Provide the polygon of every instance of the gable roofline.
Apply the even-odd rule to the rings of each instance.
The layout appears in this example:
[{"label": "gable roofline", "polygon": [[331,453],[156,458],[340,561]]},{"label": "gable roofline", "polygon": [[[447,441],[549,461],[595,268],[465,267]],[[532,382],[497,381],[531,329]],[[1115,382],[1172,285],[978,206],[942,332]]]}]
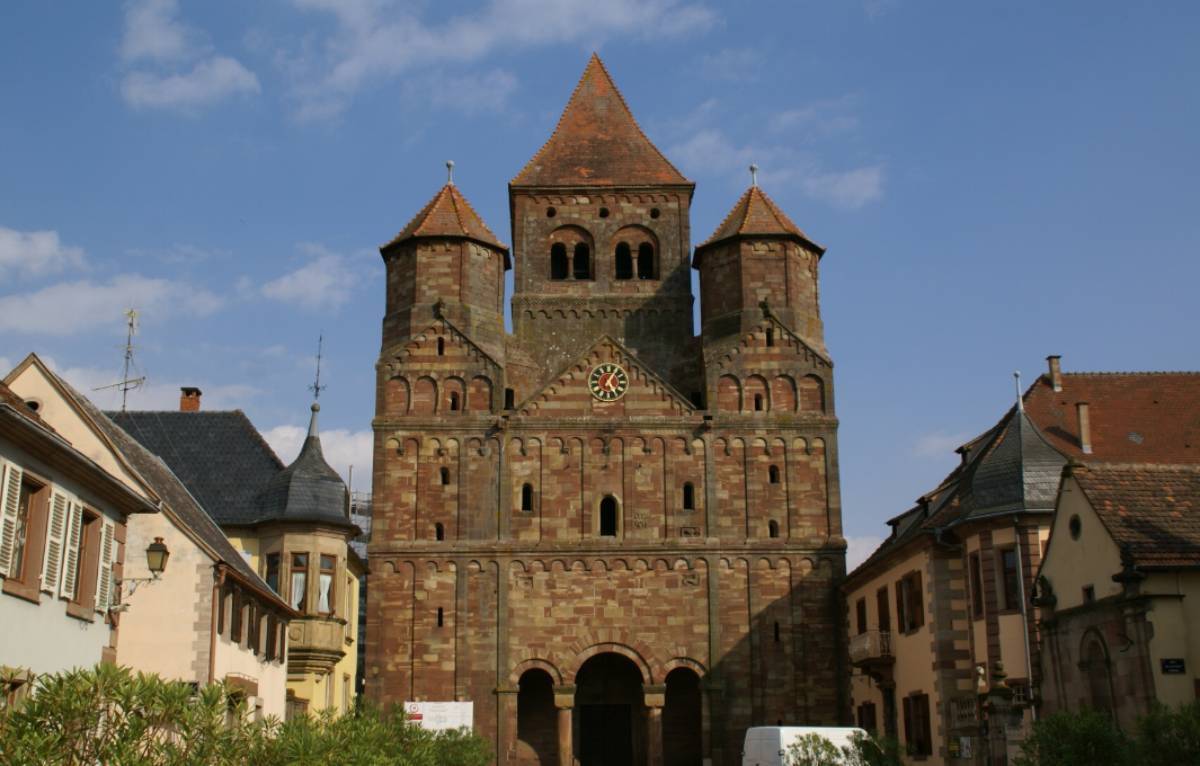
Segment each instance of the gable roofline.
[{"label": "gable roofline", "polygon": [[[784,333],[826,364],[831,369],[835,366],[830,355],[815,344],[785,324],[768,306],[763,309],[765,319],[781,329]],[[706,344],[703,352],[706,360],[729,353],[730,349],[739,345],[742,340],[754,331],[751,330],[718,343]]]},{"label": "gable roofline", "polygon": [[572,368],[580,364],[599,346],[606,342],[611,344],[619,352],[627,357],[673,397],[683,404],[688,411],[696,411],[695,405],[690,401],[629,349],[610,335],[606,333],[601,335],[568,363],[547,379],[547,382],[523,400],[514,409],[518,412],[533,404],[535,399],[540,396],[559,380],[569,373]]},{"label": "gable roofline", "polygon": [[497,361],[493,356],[443,313],[439,312],[435,316],[433,320],[417,333],[412,334],[401,344],[392,345],[391,349],[399,345],[402,352],[407,350],[415,341],[416,335],[426,333],[433,329],[438,322],[443,322],[458,336],[474,350],[482,356],[499,371],[505,367]]},{"label": "gable roofline", "polygon": [[[572,92],[549,138],[509,183],[510,192],[515,189],[523,190],[550,187],[559,189],[569,187],[577,180],[580,187],[592,190],[599,188],[620,189],[644,186],[676,186],[688,188],[690,194],[696,185],[685,177],[644,133],[623,95],[597,53],[593,52],[580,78]],[[651,158],[661,162],[660,169],[665,171],[665,177],[653,182],[639,181],[628,184],[618,182],[586,183],[579,178],[567,180],[563,183],[548,182],[535,177],[540,162],[546,158],[553,147],[573,139],[567,117],[577,109],[582,109],[583,92],[585,85],[594,81],[610,89],[623,113],[614,116],[627,127],[631,125],[634,131],[633,138],[640,144],[640,148],[648,147],[652,152]]]}]

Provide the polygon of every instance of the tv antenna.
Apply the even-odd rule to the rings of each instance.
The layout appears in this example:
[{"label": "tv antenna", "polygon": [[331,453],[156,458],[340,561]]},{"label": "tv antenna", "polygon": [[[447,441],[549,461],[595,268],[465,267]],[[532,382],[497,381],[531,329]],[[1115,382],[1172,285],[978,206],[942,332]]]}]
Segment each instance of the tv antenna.
[{"label": "tv antenna", "polygon": [[133,356],[134,351],[133,338],[137,331],[137,322],[139,315],[137,309],[130,308],[124,314],[127,320],[127,339],[124,348],[124,354],[122,378],[119,382],[93,389],[95,391],[111,389],[119,389],[122,394],[122,402],[121,411],[125,413],[127,406],[127,396],[129,391],[141,388],[147,379],[144,375],[134,378],[130,377],[131,371],[137,372]]},{"label": "tv antenna", "polygon": [[320,371],[323,348],[323,334],[320,334],[318,344],[318,352],[316,358],[316,373],[314,383],[307,388],[314,393],[314,401],[319,400],[320,393],[328,386],[320,384]]}]

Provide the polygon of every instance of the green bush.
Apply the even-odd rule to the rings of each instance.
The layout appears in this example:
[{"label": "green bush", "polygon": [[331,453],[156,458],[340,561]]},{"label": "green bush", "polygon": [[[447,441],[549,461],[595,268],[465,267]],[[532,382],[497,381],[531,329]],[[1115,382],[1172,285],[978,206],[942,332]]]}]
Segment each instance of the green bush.
[{"label": "green bush", "polygon": [[902,766],[898,746],[895,742],[877,739],[859,734],[852,735],[852,745],[839,748],[819,734],[812,733],[802,737],[790,745],[787,751],[787,766]]},{"label": "green bush", "polygon": [[1200,763],[1200,701],[1194,701],[1175,710],[1156,704],[1151,712],[1139,720],[1135,740],[1135,762],[1142,766],[1175,766],[1179,764]]},{"label": "green bush", "polygon": [[1059,712],[1041,718],[1033,727],[1031,734],[1022,745],[1021,752],[1016,761],[1017,766],[1122,766],[1134,764],[1132,743],[1114,724],[1110,716],[1093,710],[1086,709],[1079,712]]},{"label": "green bush", "polygon": [[230,707],[229,689],[219,684],[196,690],[185,684],[104,664],[92,670],[78,670],[38,678],[34,693],[13,710],[0,710],[0,764],[7,766],[232,766],[250,763],[256,766],[312,766],[334,764],[353,766],[485,766],[492,760],[489,744],[468,732],[429,732],[406,722],[400,710],[363,709],[344,716],[301,717],[281,724],[278,720],[249,721],[239,702]]}]

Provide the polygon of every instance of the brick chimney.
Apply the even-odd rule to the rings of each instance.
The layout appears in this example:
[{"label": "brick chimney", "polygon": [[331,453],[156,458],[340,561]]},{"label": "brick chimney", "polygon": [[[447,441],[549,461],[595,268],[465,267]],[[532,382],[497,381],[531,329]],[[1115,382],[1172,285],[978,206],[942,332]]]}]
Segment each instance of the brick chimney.
[{"label": "brick chimney", "polygon": [[201,399],[202,392],[199,388],[193,387],[181,387],[179,412],[196,412],[200,411]]},{"label": "brick chimney", "polygon": [[1061,355],[1051,355],[1046,358],[1049,366],[1049,376],[1053,391],[1058,392],[1062,392],[1062,388]]},{"label": "brick chimney", "polygon": [[1079,402],[1076,404],[1079,426],[1079,437],[1081,449],[1084,454],[1091,454],[1093,450],[1092,446],[1090,428],[1089,403],[1085,402]]}]

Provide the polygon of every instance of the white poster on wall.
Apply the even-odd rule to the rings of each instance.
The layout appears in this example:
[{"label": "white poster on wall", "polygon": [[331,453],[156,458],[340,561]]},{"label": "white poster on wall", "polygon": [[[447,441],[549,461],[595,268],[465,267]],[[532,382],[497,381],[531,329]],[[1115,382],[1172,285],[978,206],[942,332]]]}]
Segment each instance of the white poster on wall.
[{"label": "white poster on wall", "polygon": [[427,730],[438,731],[473,727],[473,702],[437,702],[423,701],[421,702],[404,702],[404,710],[408,720]]}]

